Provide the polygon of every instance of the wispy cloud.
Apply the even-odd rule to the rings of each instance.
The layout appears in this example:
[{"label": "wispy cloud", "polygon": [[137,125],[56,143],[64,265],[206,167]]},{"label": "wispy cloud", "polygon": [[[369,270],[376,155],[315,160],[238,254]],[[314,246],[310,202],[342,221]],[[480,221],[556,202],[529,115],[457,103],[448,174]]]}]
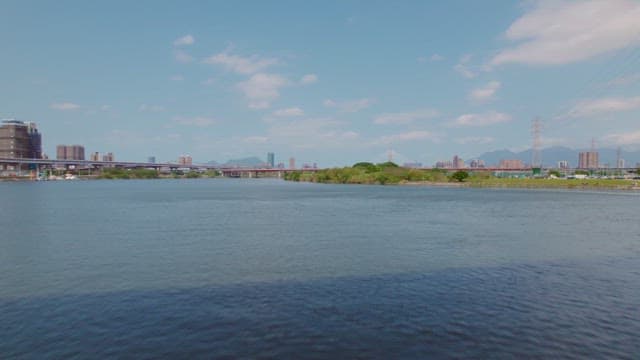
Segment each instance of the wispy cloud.
[{"label": "wispy cloud", "polygon": [[608,52],[634,45],[640,44],[640,2],[629,0],[591,0],[587,1],[537,1],[535,6],[512,24],[506,32],[506,39],[521,42],[514,47],[503,49],[490,61],[492,65],[511,63],[549,65],[566,64],[584,60]]},{"label": "wispy cloud", "polygon": [[185,78],[181,75],[174,75],[170,77],[170,80],[173,81],[183,81],[184,79]]},{"label": "wispy cloud", "polygon": [[238,55],[234,55],[227,52],[223,52],[206,58],[203,62],[207,64],[218,65],[222,66],[228,70],[241,74],[248,75],[260,72],[273,65],[278,64],[278,60],[274,58],[264,58],[256,56],[244,57]]},{"label": "wispy cloud", "polygon": [[383,136],[378,139],[374,141],[374,144],[382,145],[386,145],[394,143],[406,142],[413,141],[426,140],[437,141],[439,137],[436,135],[428,131],[410,131],[408,132],[402,133],[385,136]]},{"label": "wispy cloud", "polygon": [[289,81],[285,78],[279,75],[275,74],[258,73],[251,76],[248,80],[238,83],[237,86],[244,94],[249,101],[249,107],[255,109],[260,109],[269,108],[273,100],[277,99],[280,95],[280,88],[288,85]]},{"label": "wispy cloud", "polygon": [[422,120],[431,119],[438,116],[438,111],[431,109],[423,109],[409,112],[393,113],[385,113],[378,116],[374,119],[374,124],[406,124],[411,123],[417,120]]},{"label": "wispy cloud", "polygon": [[216,81],[216,79],[214,78],[209,78],[202,81],[201,84],[205,86],[209,86],[213,85]]},{"label": "wispy cloud", "polygon": [[460,138],[455,138],[454,140],[456,143],[465,145],[468,144],[475,144],[484,145],[493,143],[496,140],[492,137],[462,137]]},{"label": "wispy cloud", "polygon": [[173,45],[176,46],[186,46],[191,45],[195,43],[195,38],[191,35],[189,34],[174,40]]},{"label": "wispy cloud", "polygon": [[315,83],[318,81],[318,76],[315,74],[305,74],[300,80],[300,84],[305,85],[307,85]]},{"label": "wispy cloud", "polygon": [[441,55],[437,54],[434,54],[428,57],[424,56],[418,57],[418,61],[423,63],[428,61],[433,62],[437,62],[445,60],[445,57]]},{"label": "wispy cloud", "polygon": [[366,98],[361,99],[344,101],[335,101],[330,99],[326,99],[322,104],[326,107],[332,108],[336,108],[342,112],[353,113],[365,109],[369,107],[373,104],[373,100]]},{"label": "wispy cloud", "polygon": [[268,142],[268,137],[264,136],[250,136],[242,139],[242,140],[244,143],[253,144],[263,144]]},{"label": "wispy cloud", "polygon": [[568,112],[567,117],[573,118],[584,117],[588,117],[617,112],[633,110],[639,108],[640,108],[640,96],[636,97],[616,97],[588,100],[581,101],[577,104]]},{"label": "wispy cloud", "polygon": [[334,148],[341,148],[354,146],[354,140],[359,139],[359,133],[348,129],[344,129],[345,123],[329,118],[310,118],[306,119],[297,119],[292,121],[280,122],[276,122],[269,128],[268,135],[270,142],[285,144],[295,149],[310,149],[331,147]]},{"label": "wispy cloud", "polygon": [[173,119],[176,124],[187,126],[204,127],[208,127],[215,124],[216,120],[212,118],[208,117],[199,116],[193,117],[186,117],[178,116]]},{"label": "wispy cloud", "polygon": [[290,117],[303,116],[305,112],[301,109],[297,107],[292,107],[290,108],[280,109],[274,112],[273,115],[280,117]]},{"label": "wispy cloud", "polygon": [[458,62],[454,67],[454,70],[464,77],[469,79],[477,77],[477,72],[474,67],[469,64],[472,58],[472,54],[466,54],[461,57]]},{"label": "wispy cloud", "polygon": [[620,133],[615,133],[607,135],[603,138],[603,141],[608,144],[617,145],[640,145],[640,131],[634,131],[636,132]]},{"label": "wispy cloud", "polygon": [[501,86],[501,83],[497,81],[491,81],[483,87],[475,89],[470,92],[469,97],[472,101],[480,103],[485,103],[495,99],[495,95],[498,90]]},{"label": "wispy cloud", "polygon": [[193,61],[193,57],[186,52],[182,50],[178,50],[174,51],[174,56],[175,60],[181,63],[189,63]]},{"label": "wispy cloud", "polygon": [[156,105],[141,104],[138,109],[141,112],[161,112],[165,110],[164,106]]},{"label": "wispy cloud", "polygon": [[487,126],[507,122],[511,120],[511,116],[507,114],[493,111],[480,114],[465,114],[460,116],[454,120],[451,124],[451,126],[458,127],[478,127]]},{"label": "wispy cloud", "polygon": [[634,74],[630,74],[618,77],[612,80],[607,83],[608,86],[620,86],[632,84],[640,81],[640,73],[636,73]]},{"label": "wispy cloud", "polygon": [[51,109],[60,110],[62,111],[75,110],[80,108],[80,105],[74,103],[68,102],[63,102],[61,103],[52,103],[50,106]]}]

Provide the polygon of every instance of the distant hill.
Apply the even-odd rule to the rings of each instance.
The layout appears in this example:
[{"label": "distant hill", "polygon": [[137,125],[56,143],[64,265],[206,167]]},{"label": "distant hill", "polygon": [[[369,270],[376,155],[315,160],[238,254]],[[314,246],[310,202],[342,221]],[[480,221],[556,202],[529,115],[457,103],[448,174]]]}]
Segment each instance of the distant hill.
[{"label": "distant hill", "polygon": [[[565,147],[550,147],[542,150],[541,155],[543,165],[548,166],[556,166],[557,162],[565,160],[568,161],[571,167],[575,167],[578,162],[579,152],[590,150],[586,149],[573,149]],[[531,149],[519,152],[513,152],[505,149],[485,153],[476,158],[483,160],[487,166],[495,165],[499,164],[500,160],[507,159],[518,159],[527,164],[531,163],[532,155]],[[615,165],[617,156],[616,149],[603,148],[598,150],[601,164],[608,164],[613,168]],[[635,167],[637,163],[640,163],[640,151],[632,152],[628,152],[622,151],[621,156],[625,161],[627,167]]]},{"label": "distant hill", "polygon": [[238,159],[232,159],[227,161],[226,163],[222,164],[222,166],[227,167],[258,167],[265,164],[265,161],[259,158],[254,156],[255,157],[250,157]]}]

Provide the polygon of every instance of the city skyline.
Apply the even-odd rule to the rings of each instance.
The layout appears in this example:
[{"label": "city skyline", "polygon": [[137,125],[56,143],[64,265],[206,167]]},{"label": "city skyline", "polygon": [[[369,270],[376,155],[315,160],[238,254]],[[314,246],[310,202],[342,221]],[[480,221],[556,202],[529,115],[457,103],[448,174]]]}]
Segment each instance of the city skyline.
[{"label": "city skyline", "polygon": [[84,144],[91,153],[113,151],[120,159],[143,160],[152,155],[163,160],[176,159],[179,154],[190,154],[197,163],[275,153],[282,162],[293,156],[298,162],[338,166],[361,161],[385,162],[390,148],[396,161],[432,164],[457,154],[466,161],[493,149],[525,150],[531,147],[531,121],[538,116],[543,120],[542,147],[558,145],[585,149],[594,136],[600,146],[634,151],[640,149],[640,73],[638,69],[640,49],[640,2],[615,0],[574,2],[541,1],[468,3],[459,1],[445,4],[364,2],[306,3],[243,3],[254,10],[246,12],[236,3],[162,4],[151,2],[94,4],[72,1],[36,4],[9,1],[0,5],[0,40],[6,53],[0,60],[0,78],[6,85],[0,92],[0,117],[35,122],[43,136],[43,151],[51,156],[59,144]]}]

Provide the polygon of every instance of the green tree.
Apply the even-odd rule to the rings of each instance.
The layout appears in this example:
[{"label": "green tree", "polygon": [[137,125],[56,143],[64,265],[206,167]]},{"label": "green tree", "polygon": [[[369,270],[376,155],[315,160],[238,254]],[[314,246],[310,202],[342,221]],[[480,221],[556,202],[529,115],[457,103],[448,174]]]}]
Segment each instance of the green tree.
[{"label": "green tree", "polygon": [[380,168],[374,164],[369,162],[359,162],[351,166],[355,169],[362,169],[367,173],[371,173],[376,172],[380,170]]},{"label": "green tree", "polygon": [[395,168],[399,167],[398,165],[393,162],[388,161],[388,162],[381,163],[377,164],[378,167],[383,169],[388,168]]},{"label": "green tree", "polygon": [[457,180],[458,182],[462,182],[466,180],[469,176],[469,173],[465,171],[460,170],[455,172],[451,175],[451,179],[453,180]]}]

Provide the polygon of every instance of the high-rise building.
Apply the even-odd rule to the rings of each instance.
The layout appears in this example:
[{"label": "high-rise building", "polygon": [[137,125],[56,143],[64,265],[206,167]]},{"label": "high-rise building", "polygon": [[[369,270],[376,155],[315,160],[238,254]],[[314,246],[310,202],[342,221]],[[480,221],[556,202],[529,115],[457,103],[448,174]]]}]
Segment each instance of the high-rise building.
[{"label": "high-rise building", "polygon": [[192,164],[192,157],[189,155],[181,155],[178,159],[178,164],[180,165],[184,165],[191,166]]},{"label": "high-rise building", "polygon": [[84,146],[80,145],[58,145],[56,148],[56,158],[59,160],[85,160],[85,151]]},{"label": "high-rise building", "polygon": [[474,159],[470,161],[470,163],[469,167],[472,168],[484,168],[485,166],[484,161],[480,159]]},{"label": "high-rise building", "polygon": [[621,159],[617,159],[617,168],[620,169],[625,168],[625,159],[619,158]]},{"label": "high-rise building", "polygon": [[100,161],[100,153],[98,152],[93,152],[90,156],[90,161]]},{"label": "high-rise building", "polygon": [[267,155],[267,167],[272,168],[274,168],[275,164],[275,156],[273,152],[268,152]]},{"label": "high-rise building", "polygon": [[38,159],[42,158],[41,134],[38,131],[35,123],[12,120],[4,120],[0,126],[0,157],[11,158],[29,158]]},{"label": "high-rise building", "polygon": [[586,152],[580,152],[579,157],[578,168],[585,169],[597,169],[599,166],[599,153],[596,151],[588,151]]},{"label": "high-rise building", "polygon": [[105,162],[113,162],[114,160],[114,156],[112,152],[107,152],[109,153],[104,154],[102,158],[102,161]]},{"label": "high-rise building", "polygon": [[289,160],[289,169],[295,169],[295,159],[294,157],[290,157]]},{"label": "high-rise building", "polygon": [[500,160],[499,167],[502,169],[523,169],[525,164],[521,161],[523,160],[515,159],[502,159],[504,160]]},{"label": "high-rise building", "polygon": [[460,169],[465,167],[464,160],[458,157],[458,155],[454,155],[452,163],[453,163],[453,168]]}]

